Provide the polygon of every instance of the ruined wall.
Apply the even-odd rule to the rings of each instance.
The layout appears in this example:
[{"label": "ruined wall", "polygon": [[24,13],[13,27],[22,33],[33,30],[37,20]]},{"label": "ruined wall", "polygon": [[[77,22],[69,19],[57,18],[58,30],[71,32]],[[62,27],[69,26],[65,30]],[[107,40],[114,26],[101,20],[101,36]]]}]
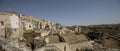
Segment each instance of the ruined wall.
[{"label": "ruined wall", "polygon": [[80,27],[76,25],[72,26],[67,26],[68,29],[76,32],[81,32],[81,27]]},{"label": "ruined wall", "polygon": [[80,50],[87,47],[92,47],[92,45],[93,41],[87,41],[89,42],[85,41],[87,42],[82,42],[70,43],[55,43],[45,44],[47,45],[41,48],[36,49],[35,51],[46,51],[44,50],[49,49],[50,50],[51,49],[55,49],[59,51],[76,51],[76,49],[79,49]]},{"label": "ruined wall", "polygon": [[72,43],[68,43],[67,48],[66,46],[67,51],[76,51],[76,49],[79,49],[80,50],[86,47],[92,47],[92,45],[93,41],[87,41],[85,42],[78,42]]},{"label": "ruined wall", "polygon": [[120,41],[115,39],[108,36],[105,36],[103,42],[104,40],[103,44],[104,42],[103,46],[105,47],[112,48],[118,48],[119,50],[120,46]]},{"label": "ruined wall", "polygon": [[34,50],[36,51],[42,51],[54,49],[58,51],[66,51],[66,43],[55,43],[51,44],[48,44],[44,47]]}]

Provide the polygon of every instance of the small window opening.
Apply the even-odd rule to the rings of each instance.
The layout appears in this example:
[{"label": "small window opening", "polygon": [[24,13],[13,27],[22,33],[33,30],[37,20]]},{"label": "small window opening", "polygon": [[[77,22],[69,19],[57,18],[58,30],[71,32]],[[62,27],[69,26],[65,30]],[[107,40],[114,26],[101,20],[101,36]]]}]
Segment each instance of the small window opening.
[{"label": "small window opening", "polygon": [[81,50],[77,48],[76,51],[80,51]]},{"label": "small window opening", "polygon": [[108,36],[106,39],[110,39]]},{"label": "small window opening", "polygon": [[2,21],[0,21],[0,25],[4,25],[4,22]]},{"label": "small window opening", "polygon": [[29,28],[31,28],[31,25],[29,25]]},{"label": "small window opening", "polygon": [[18,31],[16,29],[13,30]]}]

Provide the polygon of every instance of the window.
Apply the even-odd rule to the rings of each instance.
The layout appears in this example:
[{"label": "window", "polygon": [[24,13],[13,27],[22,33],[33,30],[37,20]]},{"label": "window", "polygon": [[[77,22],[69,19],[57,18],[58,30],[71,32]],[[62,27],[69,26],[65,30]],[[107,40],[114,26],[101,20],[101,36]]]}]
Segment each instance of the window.
[{"label": "window", "polygon": [[77,48],[76,51],[80,51],[81,50]]},{"label": "window", "polygon": [[29,25],[29,28],[31,28],[31,25]]},{"label": "window", "polygon": [[109,37],[105,38],[109,40],[111,38]]},{"label": "window", "polygon": [[13,30],[18,31],[16,29]]},{"label": "window", "polygon": [[4,25],[4,22],[2,21],[0,21],[0,25]]}]

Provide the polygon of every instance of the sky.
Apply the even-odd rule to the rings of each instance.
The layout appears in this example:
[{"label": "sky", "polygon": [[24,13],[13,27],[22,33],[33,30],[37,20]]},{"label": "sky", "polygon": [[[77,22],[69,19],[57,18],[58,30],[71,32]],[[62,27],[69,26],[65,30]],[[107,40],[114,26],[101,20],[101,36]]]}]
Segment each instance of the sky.
[{"label": "sky", "polygon": [[25,14],[33,16],[38,17],[41,19],[47,19],[53,22],[54,23],[61,23],[63,25],[86,25],[101,24],[115,24],[120,23],[120,0],[0,0],[0,11],[14,11],[20,14]]}]

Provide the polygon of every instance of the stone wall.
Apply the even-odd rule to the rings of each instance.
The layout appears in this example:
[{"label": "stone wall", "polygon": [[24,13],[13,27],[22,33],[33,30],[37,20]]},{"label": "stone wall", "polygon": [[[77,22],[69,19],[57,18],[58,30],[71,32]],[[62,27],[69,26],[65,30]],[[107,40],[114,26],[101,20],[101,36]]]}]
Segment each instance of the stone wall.
[{"label": "stone wall", "polygon": [[72,43],[68,43],[68,46],[66,47],[67,51],[76,51],[76,49],[79,49],[80,50],[86,47],[92,47],[92,45],[93,41],[84,41],[86,42],[82,41],[84,42],[78,42]]},{"label": "stone wall", "polygon": [[111,48],[115,48],[119,49],[120,47],[120,41],[116,39],[112,38],[108,36],[104,36],[103,45],[105,47]]},{"label": "stone wall", "polygon": [[[4,30],[4,33],[6,38],[7,37],[7,38],[19,38],[19,35],[23,33],[19,33],[22,32],[22,31],[19,30],[22,30],[21,22],[19,18],[19,15],[15,13],[9,13],[9,12],[0,12],[0,21],[2,21],[3,22],[3,25],[2,25],[4,28],[2,30]],[[12,28],[12,25],[11,22],[12,20],[10,19],[11,17],[18,17],[18,23],[17,24],[20,26],[18,28]],[[13,22],[14,24],[15,22]],[[14,21],[14,20],[13,20]],[[1,27],[1,26],[0,26]],[[1,29],[1,28],[0,29]]]}]

